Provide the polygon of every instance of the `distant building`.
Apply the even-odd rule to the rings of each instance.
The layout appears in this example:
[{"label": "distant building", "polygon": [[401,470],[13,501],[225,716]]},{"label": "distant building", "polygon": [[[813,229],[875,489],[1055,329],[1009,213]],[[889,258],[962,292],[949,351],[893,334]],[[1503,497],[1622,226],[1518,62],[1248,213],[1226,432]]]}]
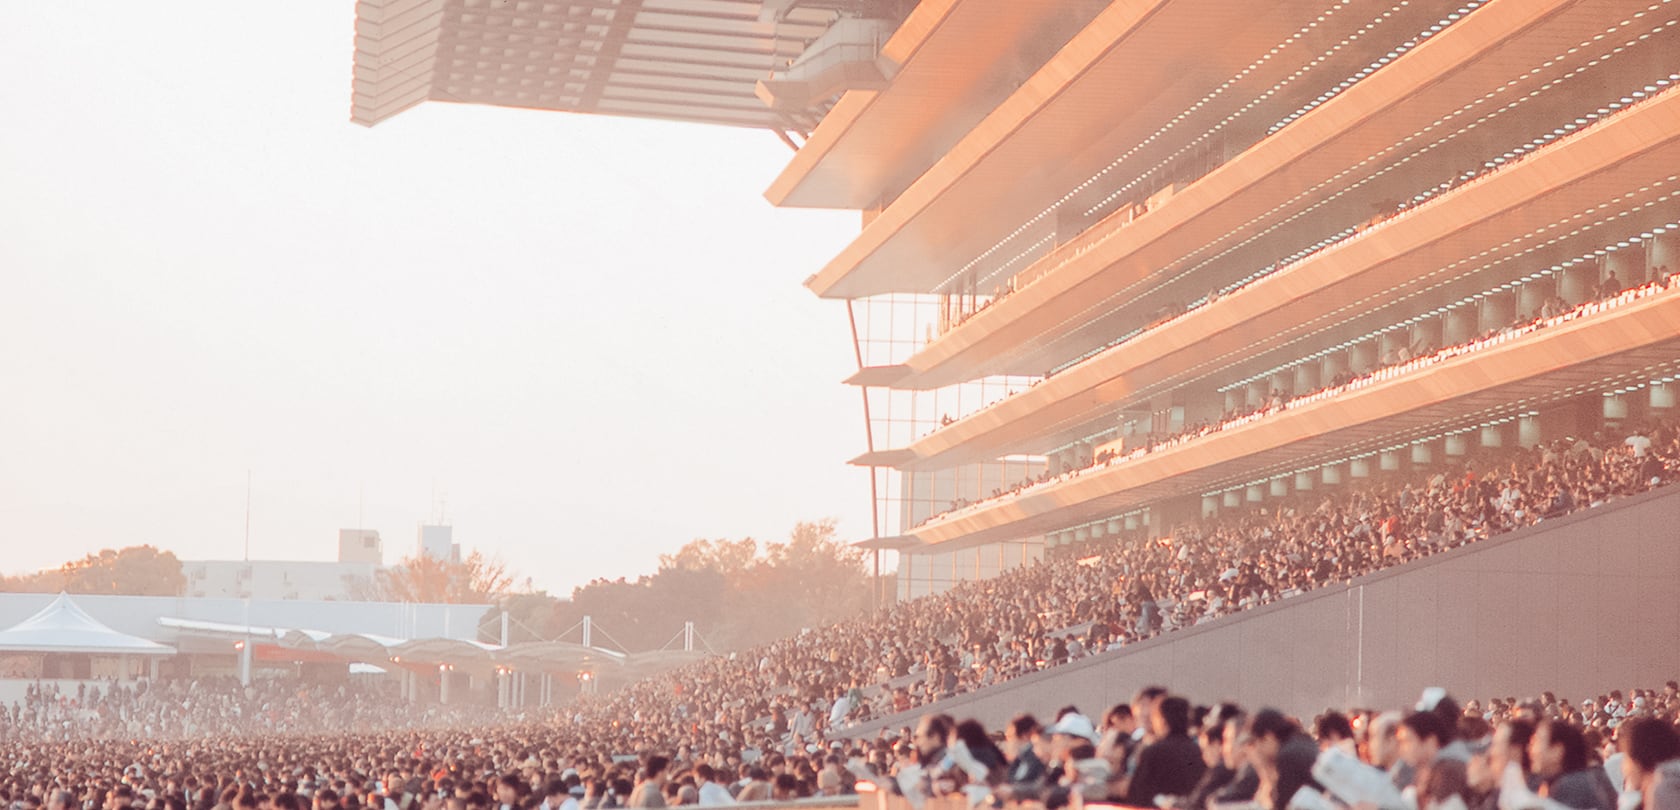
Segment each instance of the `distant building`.
[{"label": "distant building", "polygon": [[421,525],[419,529],[416,556],[427,556],[437,559],[452,562],[459,562],[459,545],[454,543],[452,537],[452,527],[447,525]]},{"label": "distant building", "polygon": [[340,529],[339,534],[339,543],[338,562],[343,563],[373,563],[377,565],[383,564],[383,554],[382,541],[377,530],[365,529]]},{"label": "distant building", "polygon": [[262,560],[248,561],[222,560],[183,561],[182,568],[186,581],[185,596],[204,598],[247,598],[265,600],[345,601],[365,596],[381,566],[378,562],[352,561],[339,562]]}]

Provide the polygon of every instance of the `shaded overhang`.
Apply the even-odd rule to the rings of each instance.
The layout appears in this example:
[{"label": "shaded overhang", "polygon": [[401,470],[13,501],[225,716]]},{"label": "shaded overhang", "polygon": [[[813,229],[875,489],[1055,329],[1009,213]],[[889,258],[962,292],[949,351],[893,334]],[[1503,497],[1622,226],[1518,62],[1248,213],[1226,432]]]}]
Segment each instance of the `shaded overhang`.
[{"label": "shaded overhang", "polygon": [[856,90],[846,93],[835,104],[764,195],[777,206],[853,209],[873,208],[887,192],[903,188],[937,159],[963,131],[980,120],[996,101],[1050,55],[1034,51],[1067,40],[1062,30],[1078,28],[1103,2],[1089,0],[922,0],[882,48],[881,56],[899,69],[885,90]]},{"label": "shaded overhang", "polygon": [[1329,396],[1199,439],[1193,439],[1131,460],[1090,468],[1075,476],[935,519],[909,532],[930,545],[1004,540],[1061,529],[1166,498],[1196,495],[1265,480],[1302,467],[1356,458],[1528,413],[1552,403],[1621,386],[1642,385],[1680,372],[1680,291],[1671,290],[1619,307],[1614,317],[1586,317],[1443,361],[1420,373],[1403,374]]},{"label": "shaded overhang", "polygon": [[510,645],[496,654],[497,663],[521,669],[561,671],[593,671],[607,666],[620,667],[627,661],[624,653],[565,641],[542,641]]},{"label": "shaded overhang", "polygon": [[[1207,4],[1180,0],[1146,0],[1112,4],[865,227],[858,237],[805,284],[823,298],[858,298],[890,292],[940,292],[963,275],[966,262],[1006,258],[1025,249],[1030,239],[1016,240],[989,257],[1000,234],[1054,232],[1048,211],[1061,200],[1098,192],[1090,181],[1121,155],[1140,165],[1167,158],[1176,146],[1250,103],[1261,105],[1252,114],[1271,123],[1294,109],[1274,88],[1300,70],[1345,70],[1318,64],[1324,45],[1356,34],[1369,15],[1334,9],[1331,0]],[[1435,5],[1412,3],[1384,22],[1401,27],[1439,15]],[[1343,48],[1325,58],[1364,63],[1372,54]],[[1295,33],[1314,22],[1312,37],[1302,38]],[[1170,128],[1169,138],[1151,135]]]},{"label": "shaded overhang", "polygon": [[902,551],[919,547],[924,544],[921,539],[911,535],[898,535],[900,536],[878,537],[853,543],[851,547],[867,551],[878,551],[883,550]]},{"label": "shaded overhang", "polygon": [[1678,86],[1521,162],[1440,197],[1396,219],[1099,354],[1001,402],[944,426],[904,447],[878,450],[859,459],[906,469],[940,468],[1041,449],[1089,436],[1100,422],[1111,425],[1114,410],[1214,375],[1226,382],[1354,337],[1378,323],[1397,323],[1492,286],[1512,283],[1539,268],[1531,263],[1546,257],[1573,256],[1680,219],[1680,184],[1673,173],[1680,164],[1680,90]]},{"label": "shaded overhang", "polygon": [[427,100],[628,116],[806,132],[815,127],[823,108],[775,112],[755,95],[755,83],[792,61],[838,17],[832,3],[796,5],[767,16],[761,0],[357,0],[352,121],[369,127]]}]

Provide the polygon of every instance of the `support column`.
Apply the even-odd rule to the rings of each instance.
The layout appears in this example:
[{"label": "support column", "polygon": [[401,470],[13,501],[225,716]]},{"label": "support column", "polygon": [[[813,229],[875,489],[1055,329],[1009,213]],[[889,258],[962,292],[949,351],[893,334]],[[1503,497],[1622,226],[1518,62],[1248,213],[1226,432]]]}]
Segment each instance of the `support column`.
[{"label": "support column", "polygon": [[1479,327],[1475,310],[1469,306],[1464,306],[1450,311],[1445,314],[1444,336],[1446,345],[1456,345],[1474,340],[1479,335]]},{"label": "support column", "polygon": [[1294,367],[1292,393],[1297,396],[1311,393],[1321,388],[1320,372],[1321,364],[1315,363],[1301,363]]},{"label": "support column", "polygon": [[1346,352],[1339,351],[1331,353],[1322,359],[1321,364],[1320,377],[1324,386],[1328,386],[1340,374],[1348,370],[1348,360]]},{"label": "support column", "polygon": [[1388,364],[1398,361],[1401,350],[1407,348],[1410,342],[1408,331],[1401,329],[1392,329],[1379,335],[1377,339],[1379,363]]},{"label": "support column", "polygon": [[1517,304],[1517,295],[1512,292],[1502,292],[1490,295],[1481,301],[1480,323],[1484,325],[1483,331],[1503,328],[1512,324],[1516,320]]},{"label": "support column", "polygon": [[1627,419],[1629,412],[1629,404],[1625,395],[1603,396],[1602,415],[1605,420],[1618,421]]},{"label": "support column", "polygon": [[1546,300],[1554,294],[1556,287],[1556,280],[1551,277],[1544,277],[1531,281],[1525,282],[1519,287],[1516,293],[1518,315],[1526,321],[1537,317]]},{"label": "support column", "polygon": [[1356,375],[1368,373],[1376,367],[1378,358],[1377,341],[1373,340],[1367,340],[1356,343],[1348,348],[1348,361],[1350,370]]},{"label": "support column", "polygon": [[1622,290],[1645,283],[1646,275],[1644,250],[1636,248],[1620,249],[1610,253],[1605,258],[1605,266],[1606,276],[1614,274]]},{"label": "support column", "polygon": [[1411,348],[1414,355],[1421,355],[1431,352],[1444,346],[1443,320],[1439,318],[1429,318],[1414,324],[1411,328]]},{"label": "support column", "polygon": [[1680,233],[1669,232],[1657,235],[1650,241],[1648,248],[1648,264],[1652,269],[1652,277],[1656,277],[1659,273],[1667,277],[1680,272]]},{"label": "support column", "polygon": [[439,678],[440,682],[439,695],[439,703],[445,705],[450,704],[451,686],[451,673],[446,665],[439,665]]},{"label": "support column", "polygon": [[1494,425],[1481,428],[1479,446],[1486,448],[1499,448],[1504,446],[1504,437],[1505,427],[1502,425]]},{"label": "support column", "polygon": [[1676,383],[1659,383],[1650,386],[1650,396],[1649,407],[1653,409],[1669,409],[1675,407],[1676,401]]},{"label": "support column", "polygon": [[1563,269],[1559,283],[1559,293],[1569,307],[1577,306],[1588,300],[1598,283],[1600,272],[1596,262],[1586,262]]}]

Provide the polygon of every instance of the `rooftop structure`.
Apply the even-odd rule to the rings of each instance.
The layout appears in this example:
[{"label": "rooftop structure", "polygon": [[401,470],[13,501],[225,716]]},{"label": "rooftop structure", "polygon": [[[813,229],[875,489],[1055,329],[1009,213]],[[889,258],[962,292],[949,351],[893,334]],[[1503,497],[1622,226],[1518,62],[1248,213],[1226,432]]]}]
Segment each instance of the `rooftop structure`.
[{"label": "rooftop structure", "polygon": [[[1163,534],[1179,521],[1406,471],[1445,468],[1481,447],[1514,446],[1630,426],[1675,406],[1680,362],[1680,196],[1680,0],[1142,0],[1114,3],[926,0],[905,11],[824,6],[828,28],[762,71],[755,93],[769,127],[804,140],[766,196],[779,205],[859,209],[860,235],[805,282],[816,295],[846,301],[868,428],[854,464],[871,469],[876,525],[869,548],[900,552],[900,596],[917,596],[1091,541]],[[737,2],[740,19],[774,19],[782,3]],[[663,116],[696,121],[715,111],[698,102]],[[797,125],[786,113],[799,77],[806,76]],[[882,37],[872,60],[861,52],[864,28]]]}]

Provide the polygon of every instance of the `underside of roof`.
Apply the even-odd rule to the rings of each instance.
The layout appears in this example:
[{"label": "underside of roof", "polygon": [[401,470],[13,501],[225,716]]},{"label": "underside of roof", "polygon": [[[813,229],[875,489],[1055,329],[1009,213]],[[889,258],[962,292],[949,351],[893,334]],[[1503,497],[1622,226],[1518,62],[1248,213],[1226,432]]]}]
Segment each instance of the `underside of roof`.
[{"label": "underside of roof", "polygon": [[759,84],[798,61],[836,22],[844,18],[900,19],[910,0],[823,0],[791,3],[778,0],[358,0],[352,120],[369,127],[427,100],[642,117],[809,132],[845,87],[816,83],[818,90],[832,90],[802,105],[774,107],[759,95]]}]

